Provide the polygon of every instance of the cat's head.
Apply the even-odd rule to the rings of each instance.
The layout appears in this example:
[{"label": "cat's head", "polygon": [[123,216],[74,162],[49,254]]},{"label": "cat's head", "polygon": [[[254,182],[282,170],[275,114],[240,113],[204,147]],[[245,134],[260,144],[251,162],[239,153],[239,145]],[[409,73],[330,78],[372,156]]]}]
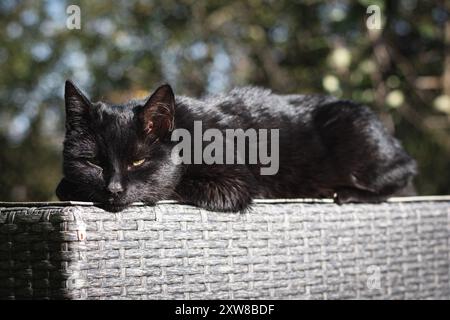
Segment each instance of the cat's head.
[{"label": "cat's head", "polygon": [[175,104],[173,91],[169,85],[160,86],[147,100],[134,100],[122,105],[113,105],[103,102],[91,102],[72,82],[66,81],[65,88],[66,128],[63,155],[63,167],[64,177],[57,189],[56,193],[61,200],[87,201],[100,203],[106,208],[113,211],[120,210],[133,202],[141,201],[151,203],[170,197],[179,178],[180,168],[171,161],[172,143],[169,136],[174,128],[174,110]]}]

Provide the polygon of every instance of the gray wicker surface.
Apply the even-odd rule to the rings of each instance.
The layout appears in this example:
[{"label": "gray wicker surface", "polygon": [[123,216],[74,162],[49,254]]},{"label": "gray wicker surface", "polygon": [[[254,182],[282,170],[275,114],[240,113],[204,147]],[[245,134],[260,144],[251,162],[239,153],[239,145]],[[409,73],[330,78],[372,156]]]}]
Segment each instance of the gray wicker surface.
[{"label": "gray wicker surface", "polygon": [[236,214],[207,212],[194,207],[170,203],[160,204],[155,207],[135,206],[119,213],[109,213],[92,206],[58,204],[0,205],[0,299],[47,298],[84,299],[351,299],[359,298],[392,299],[432,298],[450,299],[449,261],[450,201],[429,201],[395,202],[372,205],[363,204],[338,206],[330,203],[304,203],[296,201],[257,203],[250,213]]}]

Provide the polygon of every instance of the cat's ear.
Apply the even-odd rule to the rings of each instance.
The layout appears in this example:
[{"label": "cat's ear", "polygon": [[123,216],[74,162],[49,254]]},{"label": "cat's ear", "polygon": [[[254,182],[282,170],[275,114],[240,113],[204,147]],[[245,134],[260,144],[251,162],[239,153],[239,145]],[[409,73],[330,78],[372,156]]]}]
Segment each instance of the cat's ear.
[{"label": "cat's ear", "polygon": [[165,137],[169,133],[174,129],[174,111],[175,101],[174,94],[170,85],[166,84],[156,89],[155,91],[146,102],[143,107],[142,115],[143,131],[147,134],[151,133],[161,138]]},{"label": "cat's ear", "polygon": [[87,97],[83,94],[81,90],[76,87],[69,79],[65,83],[65,93],[64,93],[66,113],[66,123],[70,128],[70,124],[76,124],[81,121],[86,120],[90,110],[91,103]]}]

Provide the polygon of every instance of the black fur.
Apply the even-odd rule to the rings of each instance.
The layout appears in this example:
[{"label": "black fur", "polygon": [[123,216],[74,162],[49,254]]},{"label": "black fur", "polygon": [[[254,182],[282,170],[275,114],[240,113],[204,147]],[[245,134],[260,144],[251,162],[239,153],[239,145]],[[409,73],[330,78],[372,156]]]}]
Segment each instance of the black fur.
[{"label": "black fur", "polygon": [[[98,202],[108,210],[121,210],[133,202],[140,201],[151,204],[164,199],[174,199],[211,210],[224,211],[240,211],[246,209],[254,198],[309,198],[334,197],[337,203],[358,202],[379,202],[405,188],[416,173],[416,162],[405,152],[398,141],[388,134],[373,112],[368,108],[349,101],[338,100],[332,97],[304,95],[277,95],[268,90],[253,87],[237,88],[226,94],[210,96],[200,100],[182,96],[175,98],[169,85],[161,86],[149,99],[132,101],[124,105],[112,105],[102,102],[92,103],[70,82],[66,82],[65,92],[66,108],[66,137],[64,143],[64,177],[55,191],[60,199]],[[247,165],[199,165],[173,164],[170,154],[175,142],[169,141],[172,128],[184,128],[192,132],[194,120],[202,120],[203,129],[216,128],[222,131],[228,128],[280,129],[280,166],[277,175],[260,175],[261,164]],[[147,159],[140,167],[130,167],[130,163],[139,159]]]}]

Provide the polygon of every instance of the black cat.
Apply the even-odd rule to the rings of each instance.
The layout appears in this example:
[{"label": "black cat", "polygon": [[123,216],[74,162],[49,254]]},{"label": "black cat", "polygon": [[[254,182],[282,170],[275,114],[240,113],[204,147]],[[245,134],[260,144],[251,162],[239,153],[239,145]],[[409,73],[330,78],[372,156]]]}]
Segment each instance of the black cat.
[{"label": "black cat", "polygon": [[[352,102],[325,96],[299,95],[276,95],[269,90],[253,87],[237,88],[226,94],[210,96],[200,100],[181,96],[175,98],[170,85],[160,86],[148,99],[131,101],[123,105],[113,105],[103,102],[93,103],[68,80],[65,85],[66,129],[63,170],[64,176],[56,191],[60,200],[93,201],[112,211],[122,210],[133,202],[153,204],[159,200],[172,199],[216,211],[241,211],[248,207],[254,198],[310,198],[333,197],[337,203],[358,202],[380,202],[406,187],[416,173],[416,163],[403,149],[398,141],[386,132],[385,128],[370,109]],[[228,129],[279,129],[279,167],[275,175],[261,175],[262,162],[241,164],[190,164],[173,161],[172,149],[179,142],[170,140],[174,129],[184,129],[194,134],[194,121],[201,121],[203,131],[214,128],[224,133]],[[268,150],[277,151],[267,139]],[[250,160],[247,152],[244,160]]]}]

